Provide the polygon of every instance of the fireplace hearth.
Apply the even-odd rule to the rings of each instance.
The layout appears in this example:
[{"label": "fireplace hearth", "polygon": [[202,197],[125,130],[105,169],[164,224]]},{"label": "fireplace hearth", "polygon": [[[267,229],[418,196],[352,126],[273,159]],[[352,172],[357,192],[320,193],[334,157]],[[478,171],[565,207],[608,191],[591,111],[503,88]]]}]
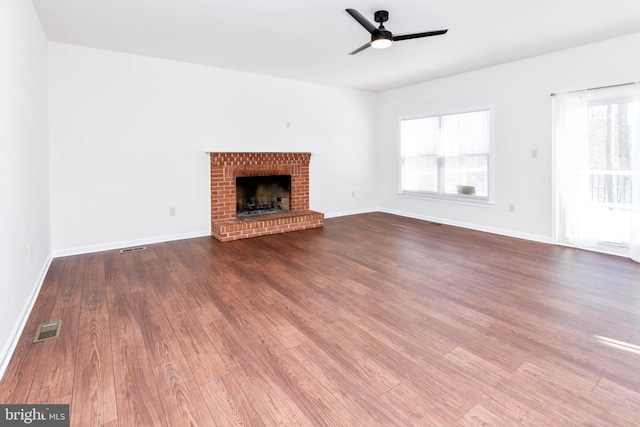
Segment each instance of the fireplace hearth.
[{"label": "fireplace hearth", "polygon": [[[212,236],[223,242],[280,233],[323,227],[324,223],[324,214],[309,210],[309,166],[311,153],[216,153],[210,152],[211,184],[211,220]],[[258,179],[259,184],[246,184],[245,178],[250,178],[248,182]]]}]

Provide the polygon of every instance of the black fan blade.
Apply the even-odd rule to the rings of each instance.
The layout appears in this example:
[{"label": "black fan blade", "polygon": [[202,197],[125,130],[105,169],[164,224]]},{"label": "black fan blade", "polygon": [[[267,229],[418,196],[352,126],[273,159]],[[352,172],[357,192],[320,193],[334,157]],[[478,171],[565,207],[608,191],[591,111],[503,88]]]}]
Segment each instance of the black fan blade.
[{"label": "black fan blade", "polygon": [[351,55],[352,55],[357,53],[369,47],[371,43],[369,43],[371,42],[367,43],[353,51],[348,54]]},{"label": "black fan blade", "polygon": [[418,33],[409,34],[393,36],[392,39],[394,41],[399,41],[412,39],[426,37],[441,35],[447,33],[448,29],[444,29],[446,30],[441,30],[433,31]]},{"label": "black fan blade", "polygon": [[369,33],[373,33],[377,28],[374,24],[369,21],[361,14],[356,10],[354,9],[346,9],[346,13],[347,12],[366,29]]}]

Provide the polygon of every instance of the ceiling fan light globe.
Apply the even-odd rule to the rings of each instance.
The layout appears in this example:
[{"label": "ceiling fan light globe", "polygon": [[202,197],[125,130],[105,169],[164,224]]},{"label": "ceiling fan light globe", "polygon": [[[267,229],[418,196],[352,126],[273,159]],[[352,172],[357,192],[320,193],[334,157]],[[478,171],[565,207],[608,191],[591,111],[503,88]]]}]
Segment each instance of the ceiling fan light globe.
[{"label": "ceiling fan light globe", "polygon": [[392,44],[392,40],[388,38],[377,38],[379,39],[372,40],[371,43],[371,47],[377,49],[384,49],[389,48]]}]

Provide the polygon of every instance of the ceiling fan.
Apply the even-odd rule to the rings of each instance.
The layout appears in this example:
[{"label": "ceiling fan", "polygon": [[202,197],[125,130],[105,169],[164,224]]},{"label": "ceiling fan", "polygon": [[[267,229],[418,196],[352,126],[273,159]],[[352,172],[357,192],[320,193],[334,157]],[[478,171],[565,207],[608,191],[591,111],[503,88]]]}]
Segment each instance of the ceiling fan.
[{"label": "ceiling fan", "polygon": [[372,48],[382,49],[390,47],[394,41],[398,41],[426,37],[441,35],[446,33],[448,29],[433,31],[400,35],[394,36],[390,31],[386,30],[383,24],[388,20],[389,15],[388,11],[383,10],[375,12],[374,17],[375,22],[381,23],[378,28],[355,9],[347,9],[345,10],[371,34],[371,41],[349,53],[351,55],[355,54],[371,46]]}]

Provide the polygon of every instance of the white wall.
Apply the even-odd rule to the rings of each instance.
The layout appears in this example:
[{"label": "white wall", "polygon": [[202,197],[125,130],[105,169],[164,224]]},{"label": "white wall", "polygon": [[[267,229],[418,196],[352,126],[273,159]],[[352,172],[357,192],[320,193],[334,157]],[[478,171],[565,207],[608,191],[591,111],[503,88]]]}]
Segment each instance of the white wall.
[{"label": "white wall", "polygon": [[22,0],[1,0],[0,5],[0,378],[5,370],[25,321],[51,259],[50,249],[47,129],[47,44],[46,37],[31,2]]},{"label": "white wall", "polygon": [[[52,245],[56,255],[68,254],[124,246],[134,242],[147,242],[208,234],[210,227],[208,151],[312,151],[310,173],[310,207],[331,216],[356,211],[373,209],[377,206],[375,174],[376,158],[375,119],[375,94],[138,56],[98,50],[52,42],[49,46],[49,102]],[[176,207],[176,217],[169,217],[169,207]]]},{"label": "white wall", "polygon": [[[620,38],[415,85],[380,93],[378,117],[380,173],[379,178],[379,197],[381,209],[385,211],[493,232],[550,242],[552,222],[551,93],[631,82],[640,80],[640,57],[635,53],[640,45],[640,33]],[[481,105],[493,105],[495,114],[495,207],[489,208],[402,197],[397,194],[399,189],[399,154],[398,121],[399,117],[424,113],[441,113]],[[531,149],[538,149],[538,159],[531,158]],[[515,213],[508,213],[509,203],[515,204]]]}]

